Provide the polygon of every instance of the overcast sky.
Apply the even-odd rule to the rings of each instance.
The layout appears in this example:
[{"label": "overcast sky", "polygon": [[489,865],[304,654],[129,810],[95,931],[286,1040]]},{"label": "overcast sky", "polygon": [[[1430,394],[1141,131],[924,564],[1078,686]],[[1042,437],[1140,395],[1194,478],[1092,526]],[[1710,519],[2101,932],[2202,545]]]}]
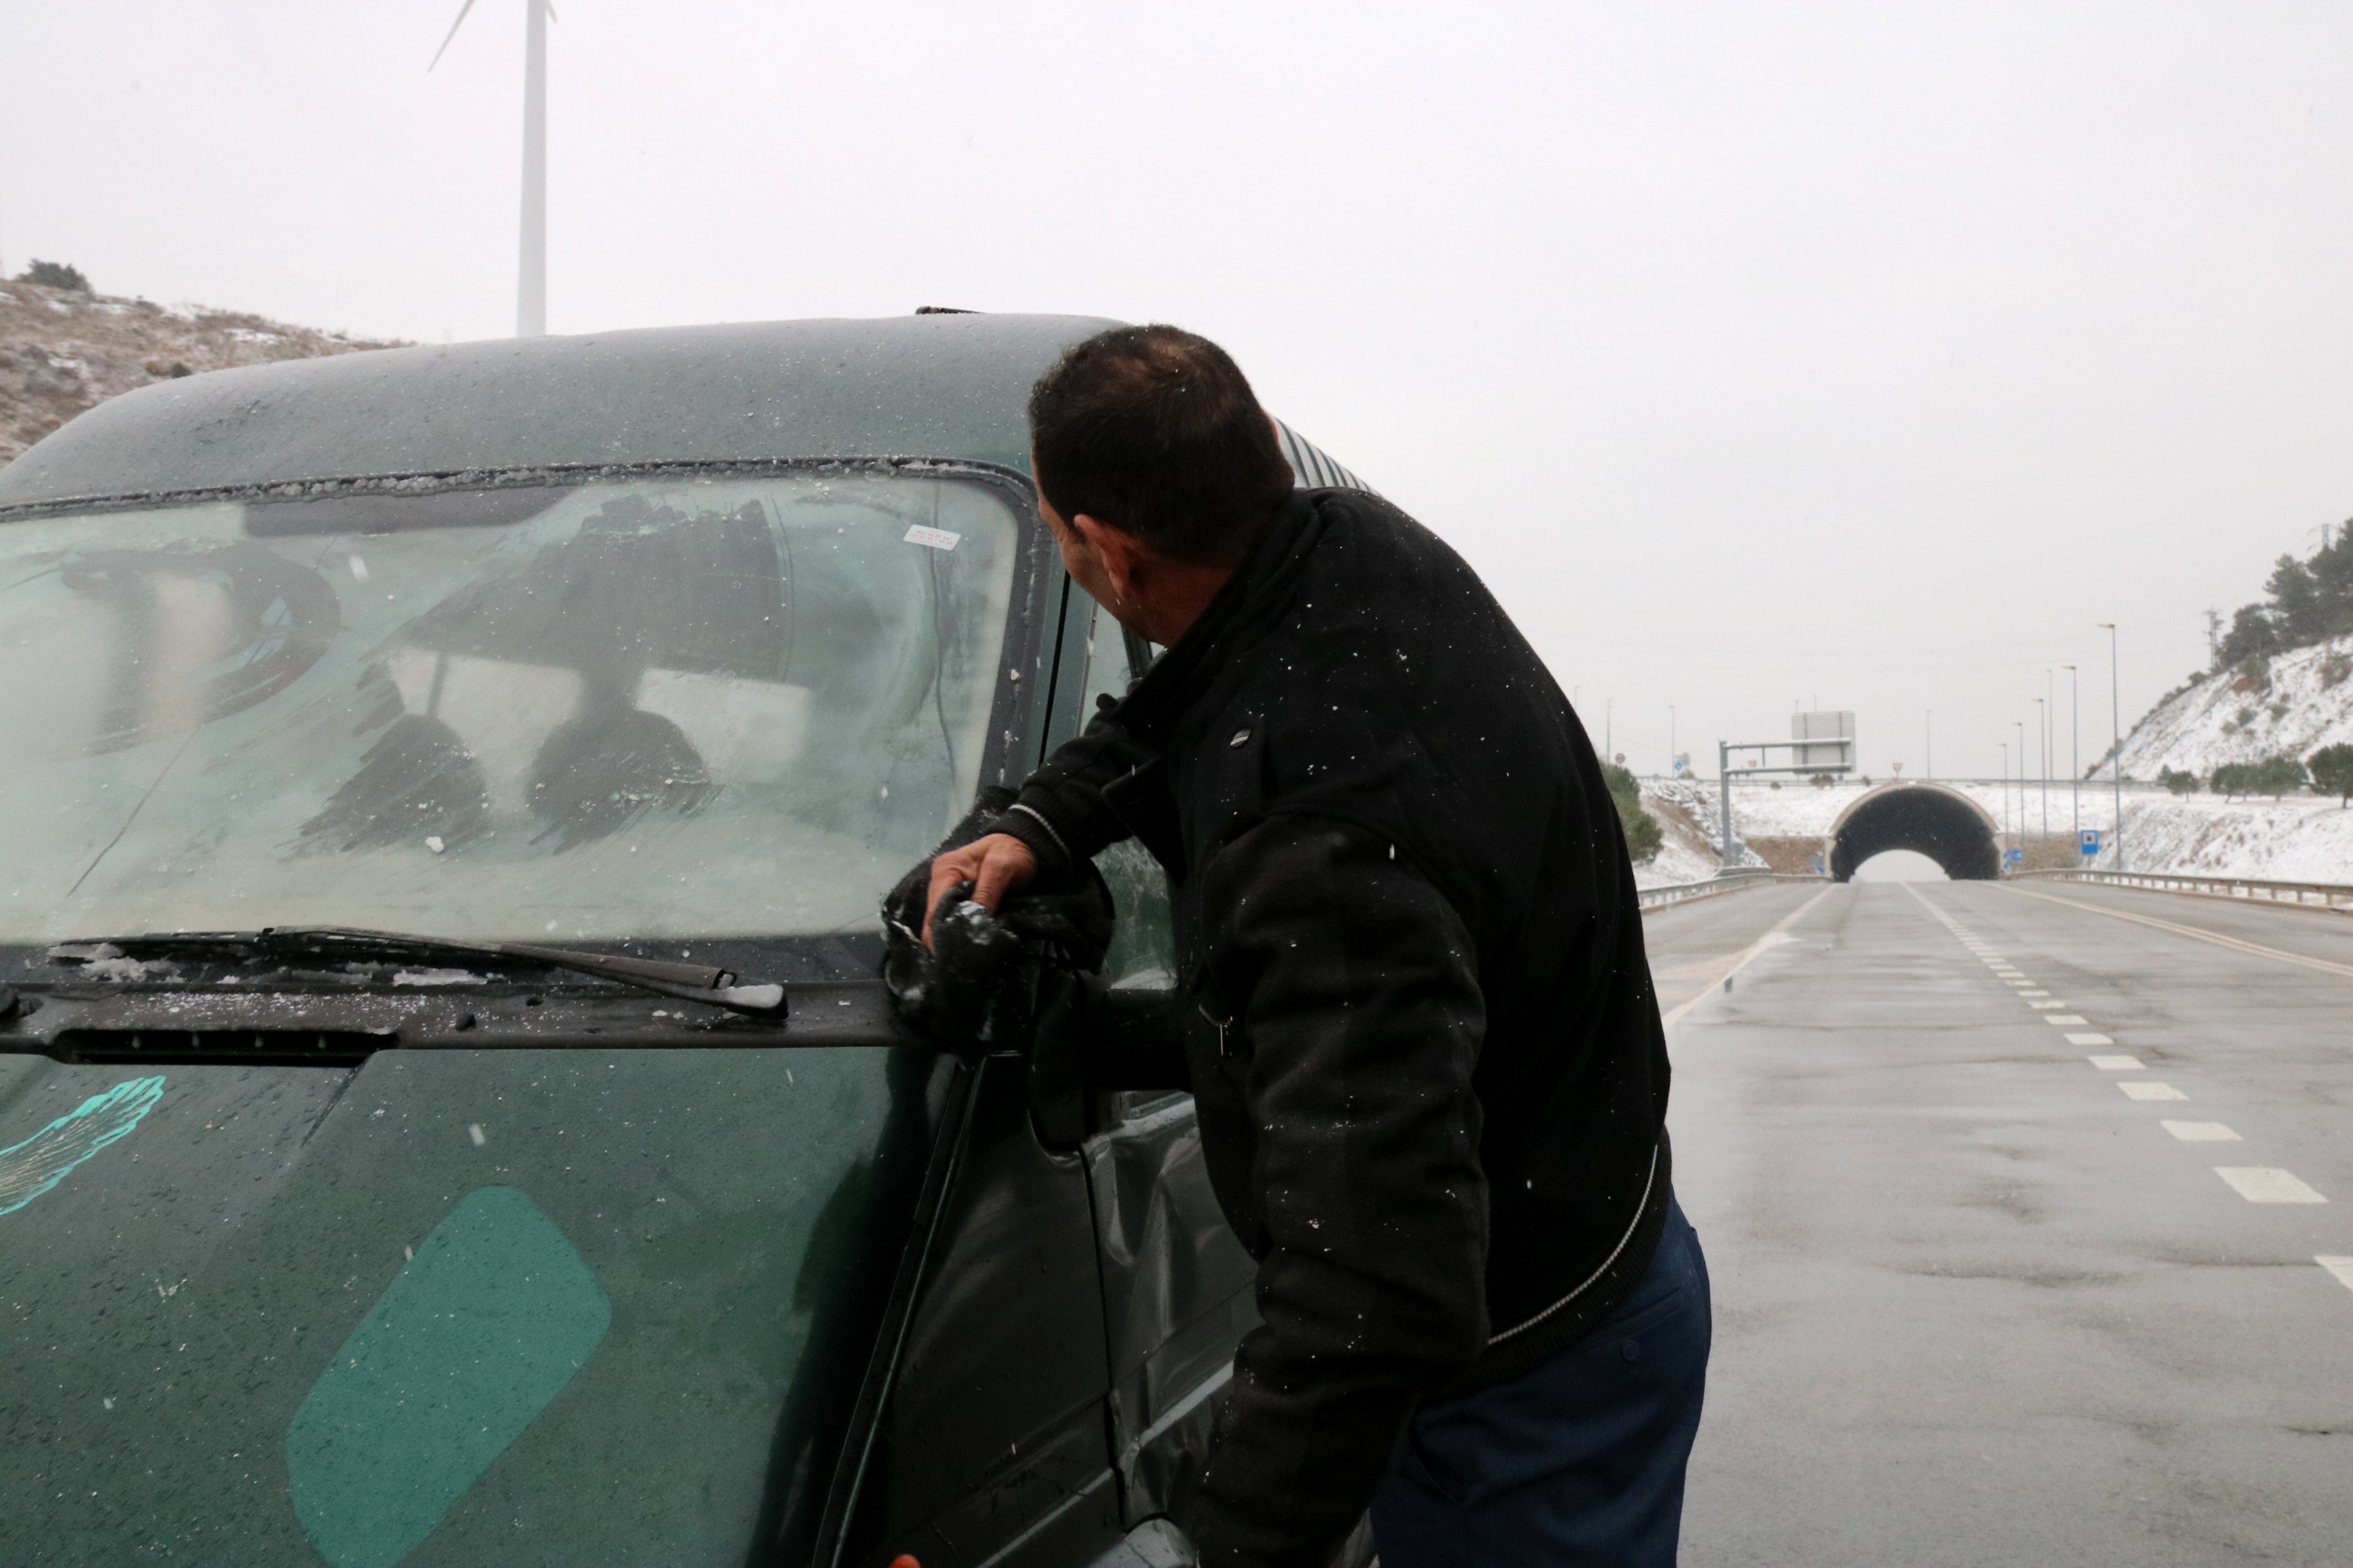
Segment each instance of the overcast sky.
[{"label": "overcast sky", "polygon": [[[1793,703],[1858,709],[1865,768],[1918,773],[1931,709],[1936,773],[1989,773],[2054,666],[2082,665],[2086,764],[2109,733],[2106,620],[2120,622],[2126,721],[2204,660],[2203,610],[2253,597],[2273,560],[2353,510],[2353,6],[2303,3],[1392,5],[765,4],[563,0],[551,39],[551,330],[801,317],[899,314],[923,303],[1174,321],[1224,342],[1274,409],[1461,548],[1497,590],[1589,721],[1638,769],[1664,768],[1670,734],[1709,773],[1717,738],[1785,738]],[[503,335],[512,325],[523,0],[481,0],[438,71],[425,71],[457,2],[0,0],[0,265],[72,261],[103,291],[250,310],[293,322],[431,341]]]}]

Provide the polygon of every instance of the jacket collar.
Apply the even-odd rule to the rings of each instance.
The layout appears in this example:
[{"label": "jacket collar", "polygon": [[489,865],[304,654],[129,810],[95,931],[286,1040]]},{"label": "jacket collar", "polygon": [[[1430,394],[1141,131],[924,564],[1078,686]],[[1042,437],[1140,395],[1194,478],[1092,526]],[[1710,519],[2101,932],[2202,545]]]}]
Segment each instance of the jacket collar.
[{"label": "jacket collar", "polygon": [[1155,663],[1109,717],[1138,740],[1156,748],[1166,745],[1177,723],[1217,681],[1239,650],[1253,644],[1288,612],[1307,558],[1324,531],[1324,521],[1309,492],[1295,491],[1191,626]]}]

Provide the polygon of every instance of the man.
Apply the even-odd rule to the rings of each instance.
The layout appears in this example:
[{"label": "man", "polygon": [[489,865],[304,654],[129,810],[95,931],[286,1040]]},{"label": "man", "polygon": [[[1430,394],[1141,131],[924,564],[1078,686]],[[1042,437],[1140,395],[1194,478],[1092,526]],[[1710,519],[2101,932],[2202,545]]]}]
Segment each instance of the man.
[{"label": "man", "polygon": [[1168,870],[1176,906],[1180,984],[1198,1023],[1187,1052],[1212,1184],[1258,1269],[1259,1326],[1243,1341],[1208,1453],[1173,1510],[1208,1563],[1240,1568],[1323,1568],[1368,1504],[1383,1564],[1671,1564],[1674,1556],[1685,1460],[1697,1426],[1710,1328],[1706,1271],[1673,1196],[1663,1123],[1669,1073],[1624,841],[1590,744],[1555,682],[1467,564],[1398,510],[1361,491],[1294,489],[1270,422],[1232,360],[1207,340],[1160,325],[1110,331],[1075,347],[1037,384],[1029,405],[1039,502],[1071,576],[1126,626],[1168,649],[1131,692],[1045,763],[983,836],[933,860],[927,908],[1067,884],[1108,843],[1134,836]]}]

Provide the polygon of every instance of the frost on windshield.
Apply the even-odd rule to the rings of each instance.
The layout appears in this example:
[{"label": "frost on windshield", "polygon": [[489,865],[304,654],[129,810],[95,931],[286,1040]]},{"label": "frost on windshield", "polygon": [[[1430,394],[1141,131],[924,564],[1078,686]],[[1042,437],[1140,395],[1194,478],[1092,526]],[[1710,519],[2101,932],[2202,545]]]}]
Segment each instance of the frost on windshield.
[{"label": "frost on windshield", "polygon": [[957,816],[977,784],[1007,616],[1018,528],[999,495],[981,482],[875,471],[201,507],[45,520],[0,528],[0,752],[27,761],[0,779],[0,933],[37,942],[63,934],[293,923],[358,923],[470,937],[816,933],[866,926],[881,887]]}]

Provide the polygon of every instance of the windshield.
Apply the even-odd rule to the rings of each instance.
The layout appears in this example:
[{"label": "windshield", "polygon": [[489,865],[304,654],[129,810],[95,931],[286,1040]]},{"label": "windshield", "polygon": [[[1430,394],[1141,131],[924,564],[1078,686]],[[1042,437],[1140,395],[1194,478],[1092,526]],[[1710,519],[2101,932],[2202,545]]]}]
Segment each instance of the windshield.
[{"label": "windshield", "polygon": [[957,817],[976,789],[990,730],[1020,529],[1007,490],[978,476],[835,468],[752,477],[689,476],[409,495],[361,491],[37,519],[0,527],[0,942],[68,935],[314,923],[363,925],[475,939],[811,935],[872,928],[878,894]]}]

